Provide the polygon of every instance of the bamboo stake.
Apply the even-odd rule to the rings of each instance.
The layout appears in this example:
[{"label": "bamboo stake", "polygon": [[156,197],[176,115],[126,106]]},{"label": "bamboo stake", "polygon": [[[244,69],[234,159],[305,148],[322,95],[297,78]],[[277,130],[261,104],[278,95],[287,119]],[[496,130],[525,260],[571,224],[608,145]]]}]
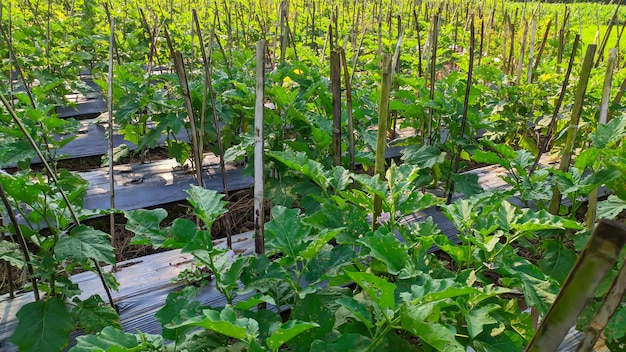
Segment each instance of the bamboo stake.
[{"label": "bamboo stake", "polygon": [[529,47],[528,67],[527,78],[527,83],[531,84],[533,72],[533,62],[534,50],[535,40],[537,28],[537,19],[533,18],[531,34],[531,39]]},{"label": "bamboo stake", "polygon": [[522,72],[524,60],[524,56],[526,48],[527,37],[528,31],[528,21],[524,21],[524,26],[522,39],[522,43],[520,48],[520,52],[519,59],[516,71],[516,86],[519,86],[521,79]]},{"label": "bamboo stake", "polygon": [[[433,18],[431,33],[431,40],[432,52],[430,60],[429,68],[430,78],[430,89],[429,98],[433,102],[435,94],[436,72],[436,67],[437,51],[438,41],[439,23],[440,15],[436,13]],[[432,131],[432,127],[434,116],[434,108],[429,106],[428,114],[428,118],[427,139],[424,138],[422,133],[422,143],[425,144],[432,145],[433,141]],[[422,123],[422,131],[424,130],[423,121]]]},{"label": "bamboo stake", "polygon": [[625,78],[622,83],[613,101],[613,105],[615,105],[619,104],[620,101],[626,90],[626,78]]},{"label": "bamboo stake", "polygon": [[255,108],[254,155],[255,159],[254,168],[254,206],[255,240],[255,253],[258,255],[265,253],[264,232],[265,211],[264,208],[264,97],[265,75],[265,60],[266,40],[261,40],[257,42],[256,51],[256,85]]},{"label": "bamboo stake", "polygon": [[[36,278],[34,276],[34,272],[31,261],[27,243],[19,225],[19,223],[12,210],[7,196],[1,182],[0,184],[0,197],[5,207],[10,221],[15,231],[16,236],[26,263],[27,268],[33,288],[35,300],[40,300],[40,295]],[[9,177],[13,177],[6,173],[2,170],[0,170],[1,174]]]},{"label": "bamboo stake", "polygon": [[[386,171],[386,161],[385,157],[386,145],[386,135],[389,112],[389,102],[391,86],[391,54],[384,54],[383,58],[382,73],[382,80],[379,107],[379,115],[377,137],[377,143],[375,161],[375,174],[378,175],[381,180],[384,179]],[[382,198],[377,195],[374,195],[373,213],[372,220],[372,227],[375,232],[379,225],[377,219],[380,215],[382,211]]]},{"label": "bamboo stake", "polygon": [[551,19],[549,19],[546,25],[546,29],[536,58],[535,61],[532,71],[531,79],[530,83],[532,83],[532,80],[534,75],[538,68],[548,38],[550,29],[551,27]]},{"label": "bamboo stake", "polygon": [[552,137],[554,126],[555,126],[559,111],[565,96],[573,66],[574,61],[576,57],[576,53],[580,39],[580,35],[576,35],[574,40],[573,49],[571,53],[567,71],[564,78],[560,93],[558,98],[547,130],[545,139],[540,145],[538,149],[538,153],[532,166],[529,172],[529,178],[537,167],[540,159],[542,155],[546,152],[548,145]]},{"label": "bamboo stake", "polygon": [[355,151],[354,140],[353,109],[352,104],[351,81],[351,77],[349,71],[345,53],[344,49],[340,49],[341,60],[343,64],[343,68],[345,84],[346,88],[346,99],[347,121],[348,149],[350,161],[349,162],[349,170],[354,173],[355,169]]},{"label": "bamboo stake", "polygon": [[[614,48],[610,50],[609,57],[607,61],[607,65],[604,82],[600,107],[599,118],[599,124],[606,124],[608,121],[608,112],[610,101],[610,95],[612,84],[613,70],[616,59],[616,49]],[[587,228],[591,229],[595,223],[596,219],[596,215],[598,195],[598,189],[597,187],[590,192],[588,204],[586,223]]]},{"label": "bamboo stake", "polygon": [[604,56],[604,52],[605,48],[608,43],[609,38],[613,28],[616,21],[616,18],[621,4],[621,0],[616,7],[614,11],[613,15],[610,20],[608,25],[607,30],[603,38],[599,47],[598,56],[595,65],[595,67],[597,67]]},{"label": "bamboo stake", "polygon": [[332,97],[333,119],[333,164],[336,166],[342,165],[341,138],[341,61],[341,57],[338,50],[332,49],[330,56],[330,86]]},{"label": "bamboo stake", "polygon": [[575,322],[578,316],[582,311],[588,300],[592,299],[597,288],[607,273],[611,270],[626,242],[626,226],[615,221],[602,219],[599,223],[582,253],[568,276],[557,297],[538,329],[525,352],[549,352],[557,350],[561,342]]},{"label": "bamboo stake", "polygon": [[622,264],[608,292],[604,297],[600,306],[594,316],[583,336],[577,348],[577,352],[585,352],[592,351],[597,341],[608,322],[620,306],[622,299],[626,292],[626,264]]},{"label": "bamboo stake", "polygon": [[[588,46],[583,62],[579,80],[576,91],[575,99],[571,114],[570,122],[568,126],[568,133],[559,169],[564,172],[568,170],[574,148],[576,134],[581,113],[586,89],[593,63],[593,59],[595,54],[596,45],[592,44]],[[549,209],[551,214],[558,215],[561,201],[561,194],[557,185],[555,185]]]},{"label": "bamboo stake", "polygon": [[[108,76],[107,108],[108,116],[108,157],[109,161],[108,165],[109,175],[109,186],[110,208],[115,210],[115,191],[114,168],[114,145],[113,141],[114,133],[113,122],[114,124],[113,113],[113,69],[114,45],[115,39],[114,35],[115,21],[114,17],[110,17],[109,59]],[[112,211],[109,215],[109,222],[111,239],[113,248],[116,248],[115,231],[115,215]],[[116,259],[114,269],[116,269],[118,253],[116,250]]]},{"label": "bamboo stake", "polygon": [[198,132],[194,115],[186,73],[182,55],[180,51],[176,51],[173,56],[174,65],[179,79],[180,85],[190,124],[192,144],[192,148],[194,155],[194,160],[197,182],[199,187],[204,187],[204,183],[202,173],[202,148],[198,143]]},{"label": "bamboo stake", "polygon": [[[464,100],[463,111],[461,119],[461,126],[459,140],[463,140],[465,136],[465,130],[467,122],[467,117],[469,105],[469,100],[472,83],[474,59],[475,37],[475,31],[474,20],[472,17],[470,27],[470,39],[469,48],[470,54],[467,80]],[[454,182],[452,179],[452,174],[458,173],[460,158],[462,151],[462,146],[460,143],[455,154],[453,168],[448,176],[447,189],[448,187],[447,204],[451,203],[454,190]]]}]

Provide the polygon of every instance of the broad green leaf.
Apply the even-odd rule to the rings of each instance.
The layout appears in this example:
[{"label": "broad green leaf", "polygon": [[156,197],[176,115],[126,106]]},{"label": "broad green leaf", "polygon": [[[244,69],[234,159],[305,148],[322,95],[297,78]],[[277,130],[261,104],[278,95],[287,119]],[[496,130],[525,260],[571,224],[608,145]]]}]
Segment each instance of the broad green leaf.
[{"label": "broad green leaf", "polygon": [[472,346],[477,352],[502,352],[519,351],[523,350],[524,341],[522,337],[511,331],[505,331],[494,336],[486,332],[480,335],[477,339],[473,341]]},{"label": "broad green leaf", "polygon": [[9,263],[9,264],[18,268],[22,268],[25,263],[23,255],[20,249],[20,246],[16,243],[4,240],[0,240],[0,260],[3,260]]},{"label": "broad green leaf", "polygon": [[623,339],[626,334],[626,309],[622,304],[608,322],[604,332],[608,339]]},{"label": "broad green leaf", "polygon": [[247,318],[237,318],[236,313],[231,306],[226,306],[220,311],[208,309],[204,309],[201,315],[190,318],[178,324],[173,324],[170,328],[176,328],[186,326],[196,326],[211,330],[239,340],[244,340],[249,333],[255,333],[258,327],[256,322]]},{"label": "broad green leaf", "polygon": [[186,286],[182,291],[169,293],[166,299],[165,305],[154,314],[154,318],[163,326],[162,336],[167,339],[179,342],[183,341],[188,333],[196,328],[192,326],[187,326],[176,328],[170,328],[169,326],[184,321],[202,313],[202,308],[200,302],[194,300],[198,289],[193,286]]},{"label": "broad green leaf", "polygon": [[626,136],[626,115],[622,115],[614,118],[606,124],[598,124],[596,131],[589,134],[589,139],[592,143],[592,146],[599,149],[607,148],[613,146],[617,142],[624,139]]},{"label": "broad green leaf", "polygon": [[345,288],[325,288],[317,292],[306,295],[303,299],[299,299],[294,303],[290,319],[314,322],[318,323],[320,327],[314,327],[305,334],[301,334],[295,337],[288,342],[288,346],[295,349],[309,349],[314,340],[319,339],[324,340],[326,336],[333,331],[335,323],[335,313],[340,306],[335,302],[339,298],[350,294],[350,290]]},{"label": "broad green leaf", "polygon": [[93,352],[97,351],[110,352],[133,352],[146,351],[146,346],[141,345],[141,336],[136,335],[124,332],[116,328],[110,326],[104,328],[98,335],[87,335],[77,337],[77,344],[69,352]]},{"label": "broad green leaf", "polygon": [[545,210],[534,212],[528,209],[522,209],[522,216],[517,223],[512,224],[511,228],[520,232],[535,232],[543,230],[551,230],[558,229],[562,230],[567,229],[580,230],[584,227],[577,222],[577,221],[556,216],[551,214]]},{"label": "broad green leaf", "polygon": [[387,192],[387,184],[383,181],[379,179],[379,175],[372,176],[361,174],[356,174],[351,177],[355,180],[364,186],[366,191],[370,193],[370,195],[377,195],[384,199],[386,198]]},{"label": "broad green leaf", "polygon": [[375,304],[382,309],[390,309],[395,307],[395,299],[394,292],[396,288],[396,285],[374,275],[363,272],[358,272],[344,271],[348,276],[365,291]]},{"label": "broad green leaf", "polygon": [[187,192],[189,196],[187,199],[194,208],[194,212],[204,223],[207,229],[210,229],[212,224],[218,216],[227,212],[225,208],[226,202],[222,200],[224,195],[216,191],[207,189],[197,186],[191,185]]},{"label": "broad green leaf", "polygon": [[615,219],[622,211],[626,210],[626,200],[621,199],[615,195],[611,195],[605,200],[597,203],[597,217],[600,218]]},{"label": "broad green leaf", "polygon": [[21,351],[29,352],[50,351],[60,351],[68,345],[69,341],[69,332],[75,328],[74,322],[63,300],[55,298],[36,301],[26,304],[18,311],[17,316],[19,322],[10,340],[14,344],[18,346]]},{"label": "broad green leaf", "polygon": [[303,223],[301,217],[299,217],[300,209],[291,209],[281,206],[275,206],[272,210],[272,220],[265,224],[265,232],[266,247],[269,253],[281,252],[289,258],[294,259],[299,257],[302,251],[306,249],[306,244],[304,241],[311,231],[311,228]]},{"label": "broad green leaf", "polygon": [[401,245],[393,233],[382,233],[387,230],[383,230],[379,229],[377,232],[369,236],[363,238],[358,241],[371,250],[370,254],[375,258],[379,259],[387,265],[388,272],[393,275],[398,275],[403,268],[405,267],[408,260],[408,255],[407,248]]},{"label": "broad green leaf", "polygon": [[454,191],[459,192],[465,195],[465,197],[470,197],[473,195],[483,192],[483,188],[478,184],[478,175],[469,173],[463,174],[454,174],[451,178],[454,183]]},{"label": "broad green leaf", "polygon": [[553,277],[562,285],[564,282],[575,263],[578,257],[576,253],[570,249],[564,246],[563,242],[557,239],[545,239],[542,245],[543,251],[543,258],[538,263],[544,273]]},{"label": "broad green leaf", "polygon": [[316,240],[310,243],[305,250],[301,252],[301,256],[306,260],[311,260],[316,257],[323,247],[327,245],[330,240],[346,229],[344,228],[339,228],[337,229],[323,229]]},{"label": "broad green leaf", "polygon": [[432,168],[436,164],[443,163],[445,159],[446,153],[441,151],[440,149],[434,146],[422,145],[414,144],[406,147],[402,152],[402,160],[412,165],[415,165],[422,169],[427,168]]},{"label": "broad green leaf", "polygon": [[59,260],[63,260],[73,258],[77,261],[82,262],[92,259],[112,265],[115,263],[115,250],[112,246],[108,234],[85,225],[79,225],[73,229],[69,235],[61,237],[57,242],[55,248],[55,255]]},{"label": "broad green leaf", "polygon": [[328,172],[324,170],[324,166],[320,163],[310,159],[307,156],[304,152],[294,153],[291,151],[280,152],[282,151],[274,151],[272,152],[268,152],[267,155],[279,161],[289,168],[302,174],[310,179],[324,190],[327,190],[330,182]]},{"label": "broad green leaf", "polygon": [[352,333],[343,333],[338,339],[332,342],[328,342],[320,340],[317,340],[313,342],[310,347],[310,352],[333,352],[340,351],[363,352],[367,351],[371,344],[371,339],[360,334]]},{"label": "broad green leaf", "polygon": [[[183,218],[176,218],[172,223],[171,227],[165,229],[167,232],[163,241],[160,246],[161,248],[176,249],[182,248],[190,242],[192,241],[195,236],[197,231],[197,227],[196,223],[190,220]],[[154,244],[154,238],[153,241]]]},{"label": "broad green leaf", "polygon": [[265,303],[273,305],[277,304],[271,296],[265,295],[259,293],[255,295],[244,300],[240,301],[235,305],[235,309],[242,311],[250,310],[250,309],[259,305],[260,304]]},{"label": "broad green leaf", "polygon": [[429,318],[432,314],[436,304],[434,303],[429,303],[416,306],[406,305],[402,305],[400,312],[400,317],[403,329],[407,330],[416,336],[424,343],[429,345],[437,351],[456,352],[466,352],[460,343],[456,341],[455,332],[454,328],[443,325],[437,322],[439,317],[434,321]]},{"label": "broad green leaf", "polygon": [[99,295],[93,295],[82,302],[77,296],[73,301],[76,304],[70,312],[72,317],[84,333],[95,333],[100,331],[105,327],[110,326],[121,329],[119,317],[115,309],[103,301]]},{"label": "broad green leaf", "polygon": [[127,219],[126,230],[133,232],[135,235],[131,241],[131,244],[144,245],[151,245],[158,249],[162,245],[165,240],[165,230],[160,229],[160,224],[167,216],[167,211],[161,208],[151,210],[143,209],[132,210],[125,212],[125,216]]},{"label": "broad green leaf", "polygon": [[[130,151],[127,145],[123,143],[112,149],[114,150],[113,151],[113,162],[114,164],[119,162],[122,158],[124,158],[128,156]],[[109,154],[107,153],[101,157],[101,163],[100,167],[107,167],[109,164]]]},{"label": "broad green leaf", "polygon": [[310,329],[315,327],[319,327],[319,325],[315,323],[305,322],[295,320],[291,320],[281,325],[275,332],[274,332],[267,338],[266,342],[268,347],[273,350],[276,351],[284,344],[296,336]]},{"label": "broad green leaf", "polygon": [[372,315],[371,313],[364,304],[351,297],[342,297],[336,301],[345,308],[359,321],[363,323],[366,327],[371,329],[374,326],[372,322]]},{"label": "broad green leaf", "polygon": [[475,307],[468,312],[465,313],[465,316],[470,339],[474,339],[477,336],[483,332],[485,325],[496,324],[498,321],[489,314],[501,308],[500,306],[494,303],[490,303],[488,304],[482,305]]},{"label": "broad green leaf", "polygon": [[556,281],[550,277],[545,275],[541,270],[527,260],[519,257],[504,257],[504,261],[503,266],[495,270],[505,277],[517,277],[521,281],[525,299],[529,306],[536,306],[541,314],[546,314],[550,306],[556,297],[559,287]]}]

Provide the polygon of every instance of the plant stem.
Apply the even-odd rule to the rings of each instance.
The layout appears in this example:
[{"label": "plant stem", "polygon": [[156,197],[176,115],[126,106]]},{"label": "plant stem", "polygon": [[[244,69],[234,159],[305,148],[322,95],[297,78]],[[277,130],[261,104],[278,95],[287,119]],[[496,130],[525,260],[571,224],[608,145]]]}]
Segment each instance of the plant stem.
[{"label": "plant stem", "polygon": [[353,108],[352,103],[351,80],[351,76],[349,72],[348,65],[346,58],[345,51],[341,47],[340,50],[341,60],[343,64],[343,68],[345,84],[346,88],[346,99],[347,121],[348,149],[350,161],[349,164],[349,169],[352,173],[355,169],[355,158],[354,135]]}]

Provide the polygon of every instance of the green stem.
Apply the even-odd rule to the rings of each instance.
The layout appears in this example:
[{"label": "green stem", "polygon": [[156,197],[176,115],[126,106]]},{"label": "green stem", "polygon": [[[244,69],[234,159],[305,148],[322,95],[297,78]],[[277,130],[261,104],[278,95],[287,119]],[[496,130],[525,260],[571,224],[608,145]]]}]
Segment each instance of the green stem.
[{"label": "green stem", "polygon": [[[379,107],[379,116],[377,136],[377,141],[375,167],[375,174],[379,175],[380,179],[384,179],[386,168],[385,152],[386,148],[386,135],[389,112],[389,99],[391,87],[391,54],[385,54],[383,58],[381,91]],[[372,222],[372,227],[374,231],[378,228],[377,218],[380,216],[382,209],[382,198],[377,195],[374,195],[374,200]]]}]

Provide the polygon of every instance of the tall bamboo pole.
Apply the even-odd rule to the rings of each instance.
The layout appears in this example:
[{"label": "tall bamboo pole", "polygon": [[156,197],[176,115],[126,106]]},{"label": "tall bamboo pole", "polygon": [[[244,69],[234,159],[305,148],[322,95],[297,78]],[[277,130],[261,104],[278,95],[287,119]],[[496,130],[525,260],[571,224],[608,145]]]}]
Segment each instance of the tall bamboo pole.
[{"label": "tall bamboo pole", "polygon": [[626,243],[626,226],[615,221],[607,220],[601,220],[563,285],[555,301],[546,315],[525,352],[551,352],[557,350],[561,342],[573,325],[586,304],[593,297],[596,290],[602,280],[611,269]]},{"label": "tall bamboo pole", "polygon": [[261,40],[257,42],[256,51],[256,81],[255,114],[254,147],[254,156],[255,160],[254,167],[254,204],[255,238],[255,252],[257,255],[265,253],[264,232],[264,221],[265,217],[264,210],[264,96],[265,74],[265,60],[266,40]]},{"label": "tall bamboo pole", "polygon": [[[608,112],[610,101],[610,97],[614,65],[616,60],[616,49],[614,48],[610,50],[609,57],[607,60],[607,65],[604,82],[600,107],[599,118],[598,124],[606,124],[608,121]],[[591,229],[595,223],[596,219],[596,212],[598,196],[598,189],[597,187],[590,193],[588,202],[586,223],[587,229]]]},{"label": "tall bamboo pole", "polygon": [[[108,157],[109,163],[108,167],[109,171],[109,189],[110,203],[109,205],[111,209],[115,209],[115,191],[114,168],[114,150],[113,135],[114,131],[113,104],[113,69],[114,45],[115,39],[114,35],[115,21],[114,17],[110,17],[110,28],[109,51],[108,84],[107,101],[108,123]],[[115,231],[115,215],[113,212],[109,214],[109,222],[111,239],[113,248],[116,248]],[[115,266],[118,264],[116,259]],[[116,256],[118,255],[118,251],[116,251]]]},{"label": "tall bamboo pole", "polygon": [[336,167],[342,164],[341,137],[341,57],[339,51],[332,48],[330,56],[330,86],[332,97],[333,119],[333,162]]},{"label": "tall bamboo pole", "polygon": [[[391,86],[391,54],[383,54],[382,77],[381,91],[379,105],[379,115],[377,137],[377,142],[375,160],[375,174],[379,175],[380,180],[385,177],[386,169],[386,161],[385,157],[386,147],[386,135],[389,113],[389,101]],[[377,229],[379,225],[376,220],[380,216],[382,209],[382,199],[378,195],[374,195],[372,224],[373,230]]]},{"label": "tall bamboo pole", "polygon": [[[578,125],[582,110],[586,89],[593,63],[593,59],[595,54],[596,45],[592,44],[587,47],[582,66],[579,80],[576,91],[574,104],[572,108],[570,121],[568,126],[567,137],[561,161],[559,167],[560,171],[567,172],[572,158]],[[558,215],[561,202],[561,193],[556,184],[554,188],[551,202],[549,208],[551,214]]]}]

